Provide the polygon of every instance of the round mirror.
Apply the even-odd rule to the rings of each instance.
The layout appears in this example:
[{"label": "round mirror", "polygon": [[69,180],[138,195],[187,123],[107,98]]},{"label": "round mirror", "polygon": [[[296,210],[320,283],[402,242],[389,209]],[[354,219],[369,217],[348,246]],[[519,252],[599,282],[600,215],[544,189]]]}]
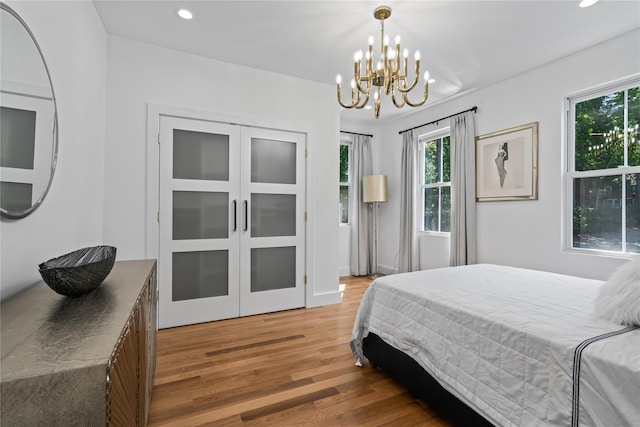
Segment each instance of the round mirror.
[{"label": "round mirror", "polygon": [[56,164],[58,136],[57,127],[57,112],[54,92],[47,66],[39,46],[32,32],[16,12],[4,3],[0,2],[0,215],[5,218],[16,219],[23,218],[35,210],[42,202],[50,187]]}]

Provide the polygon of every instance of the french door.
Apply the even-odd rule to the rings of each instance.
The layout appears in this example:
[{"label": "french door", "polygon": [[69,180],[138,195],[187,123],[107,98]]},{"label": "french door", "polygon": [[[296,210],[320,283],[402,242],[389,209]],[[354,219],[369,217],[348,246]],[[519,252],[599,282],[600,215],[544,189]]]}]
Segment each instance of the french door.
[{"label": "french door", "polygon": [[305,238],[304,209],[305,203],[304,134],[238,126],[199,120],[160,116],[160,196],[159,223],[159,323],[162,328],[295,308],[304,306]]}]

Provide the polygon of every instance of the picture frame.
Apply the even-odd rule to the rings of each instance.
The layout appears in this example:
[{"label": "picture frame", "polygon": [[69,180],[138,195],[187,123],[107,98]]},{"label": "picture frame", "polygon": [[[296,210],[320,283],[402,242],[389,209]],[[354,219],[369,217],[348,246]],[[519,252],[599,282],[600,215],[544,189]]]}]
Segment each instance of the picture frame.
[{"label": "picture frame", "polygon": [[476,137],[476,201],[533,200],[538,200],[538,122],[531,123],[491,133]]}]

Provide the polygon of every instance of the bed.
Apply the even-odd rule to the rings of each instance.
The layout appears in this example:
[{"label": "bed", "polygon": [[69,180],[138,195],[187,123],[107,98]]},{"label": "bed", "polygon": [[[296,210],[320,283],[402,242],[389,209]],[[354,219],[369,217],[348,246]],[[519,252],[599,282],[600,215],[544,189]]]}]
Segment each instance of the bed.
[{"label": "bed", "polygon": [[[564,275],[497,265],[480,264],[384,276],[374,281],[364,295],[356,317],[350,344],[358,365],[362,365],[367,357],[384,370],[394,371],[408,363],[396,356],[407,357],[446,390],[495,426],[640,426],[640,329],[601,319],[593,315],[593,303],[604,282]],[[419,376],[409,373],[414,383]]]}]

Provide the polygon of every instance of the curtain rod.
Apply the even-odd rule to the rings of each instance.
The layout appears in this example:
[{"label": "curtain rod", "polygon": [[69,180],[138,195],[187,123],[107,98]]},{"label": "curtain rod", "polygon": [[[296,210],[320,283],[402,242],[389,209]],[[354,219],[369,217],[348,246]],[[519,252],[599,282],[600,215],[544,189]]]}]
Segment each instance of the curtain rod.
[{"label": "curtain rod", "polygon": [[340,133],[344,133],[348,134],[364,136],[373,137],[373,135],[371,134],[365,134],[352,132],[346,131],[342,131],[341,129]]},{"label": "curtain rod", "polygon": [[432,124],[436,124],[443,120],[450,118],[463,113],[471,111],[475,113],[476,113],[478,108],[479,107],[475,106],[473,107],[468,109],[439,119],[423,124],[404,130],[399,132],[399,134],[402,134],[409,131],[425,126]]}]

